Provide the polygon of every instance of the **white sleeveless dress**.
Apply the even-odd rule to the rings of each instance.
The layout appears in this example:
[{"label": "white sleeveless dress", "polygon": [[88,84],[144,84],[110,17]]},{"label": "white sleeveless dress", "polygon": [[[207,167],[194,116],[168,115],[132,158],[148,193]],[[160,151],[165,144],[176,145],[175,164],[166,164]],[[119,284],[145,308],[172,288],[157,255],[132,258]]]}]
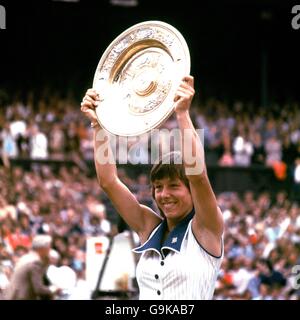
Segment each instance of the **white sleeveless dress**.
[{"label": "white sleeveless dress", "polygon": [[216,257],[210,254],[198,243],[193,234],[191,225],[194,212],[192,211],[179,225],[174,228],[162,246],[161,245],[161,238],[167,223],[164,221],[152,232],[148,240],[140,247],[133,249],[133,251],[142,254],[136,269],[136,276],[140,291],[140,300],[207,300],[212,299],[223,256],[223,238],[222,241],[222,253],[220,257]]}]

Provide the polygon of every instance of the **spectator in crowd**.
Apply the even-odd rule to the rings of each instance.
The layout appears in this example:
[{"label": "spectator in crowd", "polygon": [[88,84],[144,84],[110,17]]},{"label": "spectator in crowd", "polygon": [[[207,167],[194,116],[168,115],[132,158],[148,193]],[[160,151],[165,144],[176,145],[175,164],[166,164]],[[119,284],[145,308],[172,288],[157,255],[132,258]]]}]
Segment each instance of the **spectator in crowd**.
[{"label": "spectator in crowd", "polygon": [[7,289],[6,299],[11,300],[36,300],[53,298],[59,291],[59,289],[46,286],[43,282],[43,279],[49,263],[49,252],[51,248],[51,237],[44,235],[37,235],[32,242],[32,251],[22,257],[18,262],[13,273],[10,283]]},{"label": "spectator in crowd", "polygon": [[4,126],[1,132],[2,148],[2,154],[5,156],[12,158],[15,158],[19,155],[18,150],[16,142],[11,132],[10,126],[8,122],[6,122],[5,121]]},{"label": "spectator in crowd", "polygon": [[46,159],[48,156],[48,140],[46,136],[43,132],[41,132],[38,126],[39,125],[34,124],[29,128],[30,134],[30,157],[33,159]]},{"label": "spectator in crowd", "polygon": [[233,154],[235,166],[236,165],[243,166],[250,166],[251,162],[251,158],[253,153],[253,146],[251,141],[249,141],[248,137],[245,132],[241,132],[241,133],[237,135],[233,142],[233,150],[234,156]]},{"label": "spectator in crowd", "polygon": [[253,151],[251,159],[251,163],[255,165],[265,165],[266,161],[266,154],[262,139],[261,135],[259,132],[255,132],[253,135]]},{"label": "spectator in crowd", "polygon": [[267,139],[265,144],[266,156],[266,165],[268,166],[272,166],[276,163],[280,162],[282,159],[282,148],[280,140],[275,136],[277,135],[272,135]]},{"label": "spectator in crowd", "polygon": [[59,160],[63,160],[65,157],[65,147],[66,141],[65,134],[62,128],[62,124],[60,123],[53,123],[53,128],[50,133],[49,139],[49,143],[50,157],[53,159]]}]

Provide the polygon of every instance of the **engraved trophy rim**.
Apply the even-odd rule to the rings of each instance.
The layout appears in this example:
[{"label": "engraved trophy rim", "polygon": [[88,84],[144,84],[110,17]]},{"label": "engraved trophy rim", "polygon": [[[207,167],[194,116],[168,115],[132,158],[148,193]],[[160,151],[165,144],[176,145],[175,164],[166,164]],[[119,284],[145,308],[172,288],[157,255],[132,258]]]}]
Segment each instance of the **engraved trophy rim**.
[{"label": "engraved trophy rim", "polygon": [[158,127],[172,114],[173,108],[175,91],[183,77],[190,73],[190,55],[188,46],[182,34],[174,27],[166,22],[152,20],[139,23],[132,26],[124,31],[112,41],[102,55],[95,71],[93,82],[93,88],[100,94],[100,106],[95,108],[98,121],[103,128],[110,133],[121,136],[138,136]]}]

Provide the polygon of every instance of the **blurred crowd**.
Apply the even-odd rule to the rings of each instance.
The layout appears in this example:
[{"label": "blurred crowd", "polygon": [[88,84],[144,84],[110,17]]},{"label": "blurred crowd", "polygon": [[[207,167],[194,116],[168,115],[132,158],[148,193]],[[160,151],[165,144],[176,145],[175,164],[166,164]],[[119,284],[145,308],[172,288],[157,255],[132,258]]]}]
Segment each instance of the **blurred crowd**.
[{"label": "blurred crowd", "polygon": [[270,197],[270,193],[266,192],[255,195],[251,192],[247,192],[242,196],[232,193],[218,194],[218,202],[224,214],[226,228],[224,245],[225,255],[215,294],[215,299],[242,299],[265,300],[275,300],[300,299],[299,271],[300,257],[300,210],[299,203],[291,202],[285,191],[276,194],[275,198]]},{"label": "blurred crowd", "polygon": [[[113,236],[127,229],[126,224],[120,219],[94,177],[86,174],[86,160],[93,159],[92,130],[80,113],[78,101],[71,95],[65,97],[45,91],[38,99],[32,92],[24,100],[17,96],[11,101],[0,97],[0,147],[3,164],[0,169],[0,296],[9,283],[14,267],[20,257],[30,250],[32,238],[38,234],[50,234],[53,239],[53,249],[57,254],[57,266],[68,266],[75,272],[78,280],[85,280],[87,237],[100,235]],[[300,203],[284,191],[275,194],[266,192],[255,194],[249,191],[243,194],[232,192],[220,193],[216,197],[223,212],[226,224],[224,243],[225,255],[215,294],[215,299],[299,299],[300,295],[296,269],[300,264]],[[211,99],[204,104],[197,101],[191,114],[197,128],[204,128],[205,146],[208,165],[245,166],[256,165],[273,167],[278,177],[283,179],[290,173],[293,182],[300,188],[300,104],[273,105],[266,109],[239,102],[229,104]],[[119,176],[133,192],[140,202],[157,210],[152,199],[147,175],[140,173],[133,178],[123,169],[119,169]],[[62,163],[57,171],[45,164],[35,163],[27,170],[16,165],[11,165],[9,160],[15,158],[71,160],[77,165],[67,166]],[[169,129],[176,128],[172,116],[164,126]]]},{"label": "blurred crowd", "polygon": [[[114,236],[119,232],[127,231],[127,225],[119,217],[106,196],[101,190],[95,177],[89,178],[76,166],[67,167],[63,165],[56,173],[48,165],[34,165],[29,172],[20,167],[16,166],[10,168],[0,167],[0,287],[3,291],[8,282],[14,267],[19,258],[30,250],[33,237],[38,234],[48,234],[52,236],[53,242],[53,248],[57,253],[60,259],[57,263],[61,266],[69,266],[75,271],[78,279],[85,279],[86,255],[86,241],[87,237],[104,236]],[[152,206],[151,194],[148,184],[147,176],[142,174],[135,180],[130,179],[124,170],[120,168],[119,175],[123,180],[135,193],[140,202]]]},{"label": "blurred crowd", "polygon": [[[192,118],[197,128],[204,128],[204,143],[208,159],[208,164],[226,166],[239,166],[262,165],[280,167],[283,175],[290,169],[295,169],[300,163],[300,107],[298,103],[289,103],[281,105],[273,104],[267,107],[260,107],[253,104],[240,102],[226,103],[212,98],[204,103],[195,100],[192,110]],[[57,93],[50,93],[46,90],[38,97],[32,92],[22,99],[18,95],[10,101],[0,96],[0,108],[4,110],[0,115],[0,148],[5,156],[14,158],[18,157],[50,159],[72,159],[76,156],[83,159],[92,159],[92,131],[89,125],[80,112],[79,103],[71,94],[63,97]],[[163,126],[168,129],[176,128],[176,121],[171,117]],[[140,156],[141,163],[144,160]],[[300,179],[298,173],[296,179]]]},{"label": "blurred crowd", "polygon": [[[126,230],[126,224],[120,220],[103,192],[98,185],[95,177],[88,177],[81,173],[78,167],[61,167],[58,172],[54,172],[44,165],[25,172],[21,167],[13,167],[10,171],[0,168],[0,290],[4,290],[8,283],[16,262],[30,249],[32,238],[37,234],[47,234],[53,237],[53,249],[58,253],[57,266],[67,266],[73,269],[78,279],[84,281],[86,261],[86,237],[103,235],[112,236]],[[299,299],[300,295],[297,282],[297,268],[300,264],[300,203],[290,201],[289,197],[284,191],[277,193],[274,199],[267,191],[256,195],[249,191],[242,195],[231,192],[218,194],[217,199],[223,212],[226,225],[224,242],[225,257],[217,284],[215,299]],[[157,210],[152,200],[148,177],[142,173],[135,179],[130,178],[123,169],[119,171],[121,178],[135,194],[139,201]]]}]

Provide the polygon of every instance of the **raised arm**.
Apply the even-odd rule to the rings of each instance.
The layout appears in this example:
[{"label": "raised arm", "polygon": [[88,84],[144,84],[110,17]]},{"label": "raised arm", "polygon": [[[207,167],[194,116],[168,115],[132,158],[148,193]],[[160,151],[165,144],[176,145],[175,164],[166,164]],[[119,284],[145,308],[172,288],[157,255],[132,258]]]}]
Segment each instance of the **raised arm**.
[{"label": "raised arm", "polygon": [[86,94],[81,105],[81,111],[90,119],[94,132],[94,161],[99,185],[108,196],[115,208],[125,221],[133,230],[137,232],[142,242],[144,242],[148,237],[150,233],[160,222],[160,218],[149,208],[139,204],[135,197],[125,185],[119,180],[117,173],[117,169],[109,141],[109,136],[105,130],[99,125],[95,111],[95,109],[99,102],[99,96],[94,89],[89,89]]},{"label": "raised arm", "polygon": [[182,81],[177,91],[175,99],[175,109],[177,121],[181,132],[182,140],[182,150],[185,169],[190,185],[192,197],[195,209],[195,216],[193,220],[193,230],[196,237],[199,242],[207,251],[216,256],[221,255],[221,238],[223,231],[223,219],[222,214],[217,204],[216,198],[211,186],[207,173],[205,164],[204,149],[203,145],[192,123],[189,112],[190,107],[194,94],[194,80],[192,76],[187,76]]}]

